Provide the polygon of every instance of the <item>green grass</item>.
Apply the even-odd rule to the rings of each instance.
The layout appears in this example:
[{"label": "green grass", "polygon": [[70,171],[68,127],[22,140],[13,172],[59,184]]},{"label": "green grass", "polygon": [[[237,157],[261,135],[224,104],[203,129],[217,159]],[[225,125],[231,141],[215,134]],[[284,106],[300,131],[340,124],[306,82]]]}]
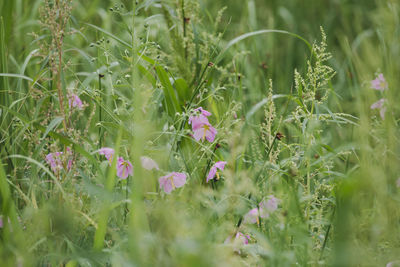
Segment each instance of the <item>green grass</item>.
[{"label": "green grass", "polygon": [[[0,262],[7,266],[208,266],[384,266],[390,262],[400,264],[400,189],[396,184],[400,177],[399,80],[400,4],[395,1],[309,1],[258,1],[186,1],[72,1],[17,0],[0,2],[0,217],[4,225],[0,229]],[[198,106],[213,113],[208,119],[218,132],[213,142],[194,140],[188,118]],[[113,147],[117,155],[132,161],[134,173],[125,180],[117,177],[117,156],[110,163],[97,152],[101,147]],[[249,223],[246,214],[271,194],[279,199],[278,209],[255,224]],[[160,190],[158,178],[171,172],[186,172],[187,184],[167,194]],[[215,161],[227,161],[225,170],[219,173],[221,179],[206,183],[207,174]],[[47,154],[57,151],[64,152],[62,169],[54,171],[45,159]],[[389,88],[382,93],[369,87],[378,73],[384,73]],[[370,106],[382,97],[387,98],[385,120]],[[158,163],[160,170],[146,170],[141,164],[141,156],[149,156]],[[85,103],[81,110],[69,107],[68,98],[73,92]],[[238,232],[249,236],[248,245],[226,240]],[[72,168],[67,170],[68,159],[73,161]]]}]

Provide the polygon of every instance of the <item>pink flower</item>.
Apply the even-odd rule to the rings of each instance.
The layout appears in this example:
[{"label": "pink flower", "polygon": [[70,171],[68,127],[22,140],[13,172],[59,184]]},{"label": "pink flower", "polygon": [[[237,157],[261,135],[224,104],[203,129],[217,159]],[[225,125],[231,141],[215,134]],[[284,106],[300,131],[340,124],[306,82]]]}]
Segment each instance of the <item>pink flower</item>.
[{"label": "pink flower", "polygon": [[383,98],[381,99],[376,102],[372,104],[370,108],[373,109],[379,109],[380,111],[380,115],[383,120],[384,120],[385,116],[386,109],[386,105],[385,107],[384,105],[386,101],[387,100]]},{"label": "pink flower", "polygon": [[399,189],[400,187],[400,178],[398,178],[396,182],[396,185]]},{"label": "pink flower", "polygon": [[219,161],[215,163],[210,170],[208,175],[207,178],[206,182],[207,182],[215,177],[215,174],[217,177],[217,181],[219,178],[219,174],[217,170],[218,169],[222,171],[223,171],[225,166],[228,163],[224,161]]},{"label": "pink flower", "polygon": [[207,117],[211,115],[211,113],[207,111],[200,107],[196,109],[195,108],[195,112],[199,113],[198,115],[194,115],[189,117],[189,124],[192,125],[192,129],[194,133],[193,136],[196,140],[197,141],[207,139],[209,142],[213,142],[217,133],[217,131],[209,122],[207,118]]},{"label": "pink flower", "polygon": [[71,150],[68,146],[66,149],[66,153],[65,156],[63,152],[57,152],[49,153],[45,158],[46,162],[50,165],[51,168],[54,173],[57,173],[64,168],[65,164],[65,162],[67,162],[66,169],[69,171],[72,167],[73,161],[71,158],[73,154]]},{"label": "pink flower", "polygon": [[63,167],[62,160],[61,155],[62,157],[63,152],[55,152],[53,153],[49,153],[46,157],[45,159],[46,161],[50,166],[53,172],[56,173],[62,169]]},{"label": "pink flower", "polygon": [[73,94],[71,94],[69,98],[69,107],[71,108],[73,108],[78,107],[76,108],[81,109],[83,106],[83,104],[81,100],[77,95]]},{"label": "pink flower", "polygon": [[271,195],[267,197],[269,198],[268,199],[266,204],[265,207],[269,212],[274,212],[278,207],[279,199],[278,199],[272,195]]},{"label": "pink flower", "polygon": [[[239,247],[243,246],[248,245],[250,239],[250,235],[246,235],[240,232],[237,232],[233,241],[234,251],[238,253],[239,254],[241,254]],[[232,243],[232,236],[228,236],[224,242],[224,244],[227,244]]]},{"label": "pink flower", "polygon": [[115,151],[114,153],[114,149],[106,147],[102,147],[104,148],[99,149],[99,151],[98,151],[100,155],[104,155],[109,162],[110,167],[111,165]]},{"label": "pink flower", "polygon": [[193,117],[191,118],[190,123],[192,124],[193,136],[194,137],[196,141],[207,139],[209,142],[213,142],[217,133],[217,130],[213,127],[211,125],[208,121],[208,120],[205,116],[199,115],[201,116]]},{"label": "pink flower", "polygon": [[186,182],[186,174],[183,173],[173,172],[165,176],[160,177],[159,180],[160,189],[164,189],[165,193],[170,194],[171,191],[175,190],[175,189],[183,186]]},{"label": "pink flower", "polygon": [[117,176],[121,178],[122,179],[126,179],[129,175],[133,175],[133,167],[130,161],[128,160],[126,161],[121,157],[118,158],[117,167]]},{"label": "pink flower", "polygon": [[244,235],[243,233],[239,232],[238,231],[235,237],[235,240],[240,240],[243,245],[247,245],[249,242],[250,236],[248,235]]},{"label": "pink flower", "polygon": [[259,203],[259,207],[260,217],[263,218],[268,218],[271,212],[272,214],[278,207],[279,199],[276,198],[272,195],[268,196],[268,201],[263,200],[263,201]]},{"label": "pink flower", "polygon": [[278,207],[279,199],[275,198],[273,195],[269,195],[267,201],[265,200],[259,203],[259,208],[254,208],[249,211],[244,217],[244,222],[253,224],[255,223],[259,224],[259,218],[268,218],[272,212],[274,212]]},{"label": "pink flower", "polygon": [[258,208],[252,208],[244,217],[244,221],[245,223],[249,223],[253,224],[255,223],[259,224],[259,218],[260,216]]},{"label": "pink flower", "polygon": [[388,88],[388,84],[385,79],[383,75],[384,74],[379,74],[377,78],[376,79],[371,81],[371,88],[376,90],[383,91]]},{"label": "pink flower", "polygon": [[148,157],[144,156],[142,156],[141,159],[141,163],[143,168],[149,170],[150,170],[154,169],[159,170],[159,167],[157,163],[152,159]]}]

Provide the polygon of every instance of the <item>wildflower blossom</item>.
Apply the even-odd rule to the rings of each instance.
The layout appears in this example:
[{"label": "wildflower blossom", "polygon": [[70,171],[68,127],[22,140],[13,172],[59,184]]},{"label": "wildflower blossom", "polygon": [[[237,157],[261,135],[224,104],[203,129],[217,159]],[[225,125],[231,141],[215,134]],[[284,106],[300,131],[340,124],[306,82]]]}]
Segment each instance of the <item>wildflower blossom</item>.
[{"label": "wildflower blossom", "polygon": [[233,245],[235,253],[241,254],[240,247],[245,246],[249,244],[250,236],[248,235],[246,235],[241,232],[237,232],[233,241],[232,243],[232,237],[231,235],[226,238],[224,242],[226,245],[231,243]]},{"label": "wildflower blossom", "polygon": [[183,173],[173,172],[169,174],[168,175],[160,177],[159,180],[160,189],[162,189],[166,192],[164,193],[170,194],[171,191],[175,190],[175,189],[183,186],[186,182],[186,174]]},{"label": "wildflower blossom", "polygon": [[217,131],[209,122],[207,117],[211,115],[211,113],[207,111],[200,107],[196,109],[195,110],[195,111],[200,113],[198,115],[194,115],[189,117],[189,124],[192,125],[193,135],[196,141],[200,141],[198,140],[204,141],[206,138],[209,142],[213,142],[217,133]]},{"label": "wildflower blossom", "polygon": [[49,153],[46,157],[45,159],[46,161],[50,166],[53,172],[57,172],[58,170],[62,168],[61,156],[62,152],[56,152],[52,153]]},{"label": "wildflower blossom", "polygon": [[218,181],[219,177],[218,169],[222,171],[223,171],[225,166],[227,162],[223,161],[218,161],[213,165],[208,174],[206,182],[207,182],[212,179],[216,176]]},{"label": "wildflower blossom", "polygon": [[78,98],[80,97],[74,94],[71,94],[69,98],[69,107],[72,108],[78,107],[76,108],[81,109],[83,106],[83,104],[80,98]]},{"label": "wildflower blossom", "polygon": [[259,224],[259,218],[268,218],[272,212],[273,213],[278,207],[279,199],[275,198],[273,195],[269,195],[267,201],[265,200],[259,203],[259,208],[254,208],[252,209],[245,215],[244,220],[245,223],[249,223],[253,224],[255,223]]},{"label": "wildflower blossom", "polygon": [[[243,245],[247,245],[249,243],[250,237],[249,235],[246,235],[240,232],[237,232],[235,236],[234,242],[235,244],[238,240],[239,242],[239,243]],[[229,236],[225,239],[224,244],[227,244],[231,242],[232,238],[231,234],[230,236]]]},{"label": "wildflower blossom", "polygon": [[129,175],[133,175],[133,167],[130,161],[128,160],[125,161],[122,157],[120,157],[118,158],[117,167],[117,176],[121,178],[122,179],[126,179]]},{"label": "wildflower blossom", "polygon": [[207,118],[205,116],[199,115],[201,116],[191,117],[189,120],[189,124],[192,124],[193,136],[195,139],[197,141],[207,139],[209,142],[213,142],[217,133],[217,130],[209,123]]},{"label": "wildflower blossom", "polygon": [[385,79],[383,75],[384,74],[379,74],[377,78],[371,81],[371,88],[376,90],[383,91],[388,88],[388,84]]},{"label": "wildflower blossom", "polygon": [[242,234],[244,233],[238,232],[235,237],[235,241],[236,240],[242,241],[240,242],[244,245],[247,245],[249,242],[250,237],[251,236],[247,235]]},{"label": "wildflower blossom", "polygon": [[263,201],[259,203],[259,209],[260,217],[263,218],[268,218],[270,214],[274,212],[278,207],[279,199],[278,199],[272,195],[268,196],[268,201],[263,200]]},{"label": "wildflower blossom", "polygon": [[104,147],[100,149],[99,152],[100,155],[104,155],[109,162],[109,165],[111,165],[115,151],[114,153],[114,149],[106,147]]},{"label": "wildflower blossom", "polygon": [[144,156],[142,156],[141,159],[141,163],[143,168],[149,170],[150,170],[154,169],[159,170],[159,167],[157,163],[152,159],[148,157]]},{"label": "wildflower blossom", "polygon": [[260,214],[258,208],[252,208],[244,217],[244,221],[245,223],[249,223],[253,224],[255,223],[259,224],[259,220]]},{"label": "wildflower blossom", "polygon": [[369,107],[372,109],[379,109],[380,111],[380,115],[383,120],[385,119],[386,106],[384,106],[384,105],[386,101],[387,100],[383,98],[374,103]]},{"label": "wildflower blossom", "polygon": [[400,266],[400,261],[397,260],[397,261],[388,262],[386,265],[386,267],[391,267]]}]

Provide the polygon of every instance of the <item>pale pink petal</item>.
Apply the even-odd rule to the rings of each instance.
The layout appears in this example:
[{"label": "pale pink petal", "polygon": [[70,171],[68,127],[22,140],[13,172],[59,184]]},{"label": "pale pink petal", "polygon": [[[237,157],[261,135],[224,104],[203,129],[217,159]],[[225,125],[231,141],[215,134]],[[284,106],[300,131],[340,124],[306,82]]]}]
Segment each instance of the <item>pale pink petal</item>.
[{"label": "pale pink petal", "polygon": [[214,166],[222,171],[223,169],[224,171],[225,165],[228,163],[225,161],[219,161],[217,162],[216,162]]},{"label": "pale pink petal", "polygon": [[208,184],[209,180],[210,180],[214,178],[216,174],[217,170],[217,167],[214,165],[210,170],[207,177],[206,181]]},{"label": "pale pink petal", "polygon": [[253,224],[258,222],[259,212],[257,208],[254,208],[252,209],[245,215],[244,220],[245,223],[251,223]]},{"label": "pale pink petal", "polygon": [[163,186],[165,193],[170,194],[172,192],[173,188],[171,181],[168,179],[164,185],[164,188]]},{"label": "pale pink petal", "polygon": [[81,109],[83,105],[82,101],[81,100],[78,95],[72,94],[69,98],[69,107],[71,108],[78,107],[76,108]]},{"label": "pale pink petal", "polygon": [[160,177],[159,180],[160,189],[163,189],[165,193],[169,194],[173,189],[173,188],[170,177],[172,176],[172,174],[168,174],[168,175]]},{"label": "pale pink petal", "polygon": [[204,125],[209,125],[210,127],[210,124],[207,118],[203,116],[196,116],[198,117],[193,117],[191,121],[192,125],[192,130],[195,131],[195,130],[200,128],[204,128]]},{"label": "pale pink petal", "polygon": [[48,154],[45,159],[46,161],[50,166],[53,172],[56,173],[60,170],[63,169],[63,164],[61,158],[63,152],[54,152]]},{"label": "pale pink petal", "polygon": [[267,198],[269,198],[266,203],[266,209],[270,212],[271,212],[275,211],[278,207],[279,199],[278,199],[272,195],[271,195]]},{"label": "pale pink petal", "polygon": [[378,109],[376,108],[380,109],[382,108],[385,101],[385,99],[383,98],[381,99],[376,102],[372,104],[370,108],[373,109]]},{"label": "pale pink petal", "polygon": [[209,130],[206,131],[206,138],[209,142],[213,142],[215,138],[216,133],[217,135],[217,131],[214,127],[210,126],[209,125]]},{"label": "pale pink petal", "polygon": [[100,155],[104,155],[109,162],[109,165],[111,165],[115,151],[114,153],[114,149],[106,147],[102,147],[104,148],[99,149],[99,151],[98,151]]},{"label": "pale pink petal", "polygon": [[168,175],[166,176],[164,176],[160,177],[158,181],[159,181],[159,185],[160,189],[163,189],[164,186],[167,179],[168,179]]},{"label": "pale pink petal", "polygon": [[214,178],[217,173],[217,169],[222,170],[220,171],[224,170],[224,168],[227,162],[223,161],[219,161],[215,163],[211,168],[208,174],[206,181],[207,182],[212,179]]},{"label": "pale pink petal", "polygon": [[249,242],[249,236],[247,235],[242,234],[244,233],[238,232],[235,237],[235,239],[240,240],[243,245],[247,245]]},{"label": "pale pink petal", "polygon": [[182,173],[173,172],[173,182],[176,188],[182,187],[186,182],[186,174]]},{"label": "pale pink petal", "polygon": [[72,167],[73,160],[72,162],[72,160],[68,160],[67,168],[69,171]]},{"label": "pale pink petal", "polygon": [[371,88],[376,90],[383,91],[388,88],[388,85],[383,75],[384,74],[379,74],[377,78],[371,81]]},{"label": "pale pink petal", "polygon": [[204,130],[202,129],[198,129],[196,130],[195,130],[193,134],[193,138],[197,141],[199,141],[201,138],[203,141],[204,137]]},{"label": "pale pink petal", "polygon": [[130,161],[126,161],[121,157],[118,158],[117,167],[117,176],[122,179],[126,179],[128,176],[133,174],[133,167]]},{"label": "pale pink petal", "polygon": [[150,170],[154,169],[159,170],[159,167],[157,163],[152,159],[148,157],[144,156],[143,157],[142,155],[141,160],[142,167],[148,170]]},{"label": "pale pink petal", "polygon": [[264,199],[263,201],[259,203],[259,209],[260,217],[263,218],[267,218],[269,217],[269,213],[267,207],[266,209],[267,203]]}]

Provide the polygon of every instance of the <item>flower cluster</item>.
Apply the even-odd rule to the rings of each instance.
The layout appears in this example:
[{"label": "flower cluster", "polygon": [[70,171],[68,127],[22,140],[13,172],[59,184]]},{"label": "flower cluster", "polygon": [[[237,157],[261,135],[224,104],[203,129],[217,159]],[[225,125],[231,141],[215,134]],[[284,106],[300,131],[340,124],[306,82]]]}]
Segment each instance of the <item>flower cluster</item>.
[{"label": "flower cluster", "polygon": [[[50,165],[51,170],[56,174],[58,174],[62,169],[66,169],[68,172],[72,167],[72,162],[73,164],[72,157],[72,152],[71,150],[68,146],[66,149],[66,155],[65,157],[63,152],[57,152],[49,153],[45,158],[46,162]],[[66,166],[65,162],[67,162]]]},{"label": "flower cluster", "polygon": [[82,109],[83,107],[83,103],[79,97],[75,94],[71,94],[68,99],[69,107],[69,108],[73,108]]},{"label": "flower cluster", "polygon": [[208,118],[211,114],[211,113],[205,110],[201,107],[198,108],[194,110],[195,114],[189,117],[189,123],[192,127],[193,133],[193,138],[197,141],[201,140],[203,142],[205,138],[208,142],[213,142],[217,133],[217,130],[209,123]]},{"label": "flower cluster", "polygon": [[[377,78],[371,81],[371,88],[382,92],[388,89],[388,84],[383,75],[384,74],[379,74]],[[377,101],[370,106],[371,109],[379,109],[381,118],[384,120],[385,119],[386,105],[385,107],[386,99],[384,98],[382,98]]]},{"label": "flower cluster", "polygon": [[[177,172],[173,172],[169,174],[159,178],[159,183],[160,189],[163,189],[165,193],[169,194],[175,189],[183,186],[186,182],[186,174]],[[122,179],[126,179],[129,175],[133,175],[133,166],[129,160],[124,160],[123,157],[119,157],[117,161],[117,176]],[[158,164],[152,159],[143,155],[140,159],[141,159],[141,164],[143,168],[150,171],[154,169],[159,170]],[[98,151],[100,155],[104,155],[107,160],[109,165],[111,166],[115,152],[114,149],[107,147],[103,147]]]}]

